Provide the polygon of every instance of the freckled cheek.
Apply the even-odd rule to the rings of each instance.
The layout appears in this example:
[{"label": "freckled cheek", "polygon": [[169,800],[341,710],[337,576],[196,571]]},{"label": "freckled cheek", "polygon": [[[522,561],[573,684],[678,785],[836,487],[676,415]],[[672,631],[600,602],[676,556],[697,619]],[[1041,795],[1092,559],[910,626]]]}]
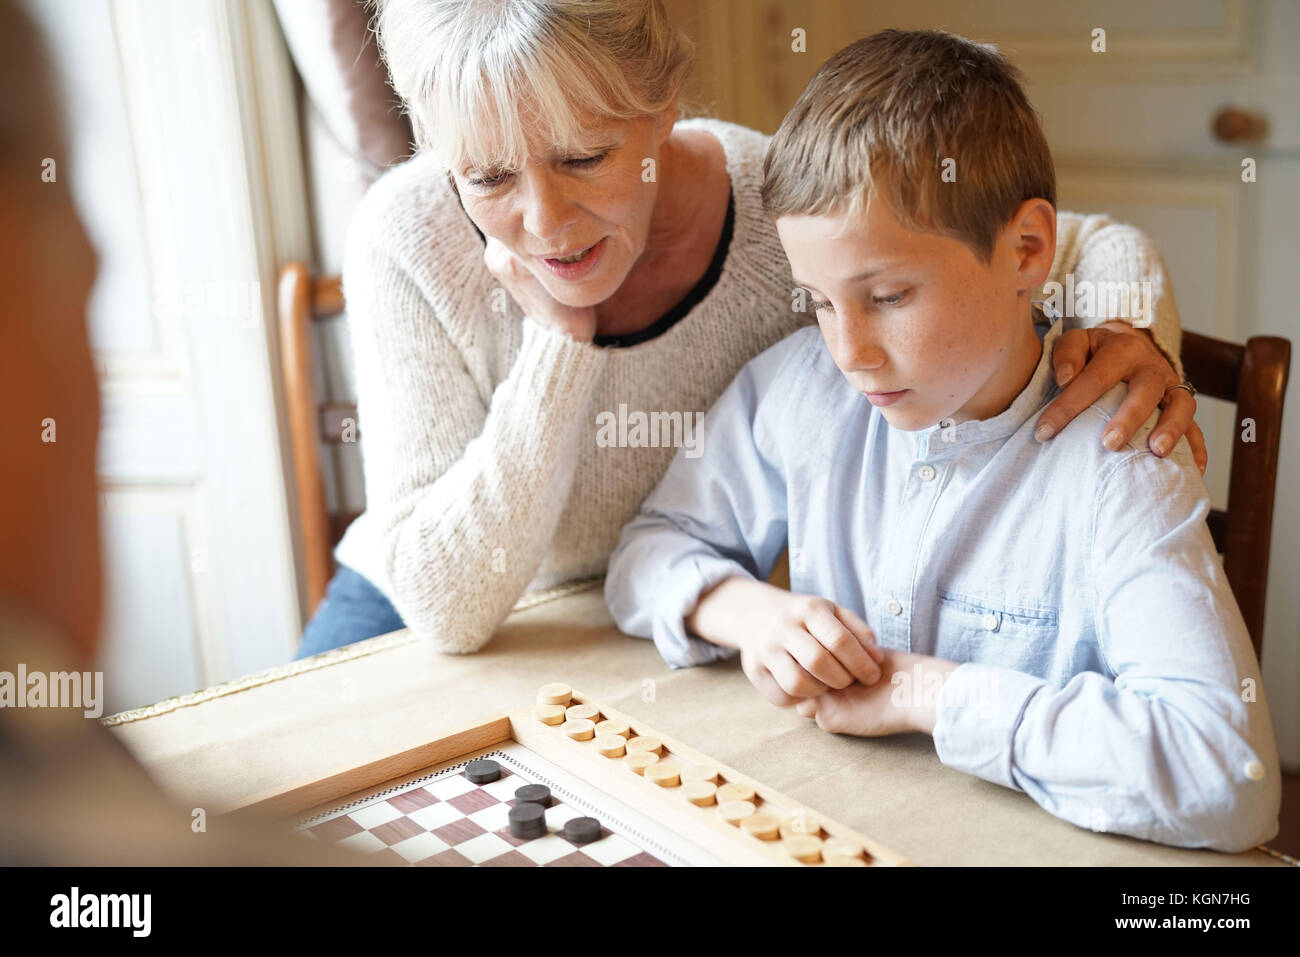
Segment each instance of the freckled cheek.
[{"label": "freckled cheek", "polygon": [[946,375],[948,370],[960,364],[966,348],[960,329],[956,325],[940,321],[935,323],[927,323],[928,327],[924,333],[915,335],[901,345],[910,358],[910,362],[932,378]]}]

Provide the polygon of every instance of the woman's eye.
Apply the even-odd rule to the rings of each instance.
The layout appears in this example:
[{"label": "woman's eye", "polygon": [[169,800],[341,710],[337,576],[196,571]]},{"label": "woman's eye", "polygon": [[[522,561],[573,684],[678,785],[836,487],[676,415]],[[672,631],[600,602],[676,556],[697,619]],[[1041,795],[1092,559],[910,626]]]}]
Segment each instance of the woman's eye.
[{"label": "woman's eye", "polygon": [[568,165],[582,169],[588,169],[593,168],[601,163],[608,155],[610,151],[606,151],[586,157],[573,158],[566,161]]},{"label": "woman's eye", "polygon": [[470,185],[476,187],[491,188],[499,185],[505,181],[509,174],[507,171],[495,171],[490,174],[474,177],[472,176],[467,180]]},{"label": "woman's eye", "polygon": [[903,290],[887,297],[873,297],[873,301],[878,305],[887,306],[897,306],[901,304],[911,290]]}]

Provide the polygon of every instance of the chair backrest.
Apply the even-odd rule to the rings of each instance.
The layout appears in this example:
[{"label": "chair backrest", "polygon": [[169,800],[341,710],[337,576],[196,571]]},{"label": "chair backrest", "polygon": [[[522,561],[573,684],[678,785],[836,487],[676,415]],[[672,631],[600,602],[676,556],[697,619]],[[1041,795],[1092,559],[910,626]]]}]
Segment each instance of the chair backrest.
[{"label": "chair backrest", "polygon": [[317,403],[313,387],[311,323],[340,314],[345,306],[339,276],[313,277],[306,263],[297,262],[286,265],[279,274],[278,307],[282,368],[291,441],[299,530],[302,542],[309,616],[320,603],[334,569],[333,548],[359,512],[342,510],[331,513],[326,504],[318,442],[336,445],[357,439],[357,415],[355,403]]},{"label": "chair backrest", "polygon": [[1223,555],[1225,570],[1248,629],[1257,655],[1261,655],[1276,479],[1281,437],[1281,423],[1290,362],[1290,341],[1280,337],[1252,337],[1244,346],[1185,331],[1182,342],[1182,359],[1187,377],[1201,393],[1236,403],[1227,510],[1212,510],[1208,523],[1217,548]]}]

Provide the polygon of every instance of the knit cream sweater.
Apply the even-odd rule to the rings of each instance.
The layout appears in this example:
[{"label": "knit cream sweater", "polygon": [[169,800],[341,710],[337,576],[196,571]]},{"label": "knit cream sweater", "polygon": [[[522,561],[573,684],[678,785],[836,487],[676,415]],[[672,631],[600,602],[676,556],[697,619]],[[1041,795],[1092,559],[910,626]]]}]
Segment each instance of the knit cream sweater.
[{"label": "knit cream sweater", "polygon": [[[367,506],[337,547],[337,559],[365,576],[389,597],[407,625],[442,651],[464,653],[482,649],[524,592],[603,573],[622,529],[665,470],[675,451],[637,430],[637,413],[679,413],[691,423],[711,405],[747,361],[814,318],[792,308],[794,286],[787,259],[758,198],[766,136],[716,119],[690,119],[678,125],[707,130],[723,144],[734,197],[734,231],[720,277],[708,295],[664,334],[628,348],[605,348],[568,339],[527,319],[487,272],[480,238],[436,164],[419,155],[384,175],[368,192],[349,230],[343,278],[354,351]],[[1053,279],[1150,280],[1156,299],[1155,338],[1167,355],[1177,356],[1181,329],[1160,254],[1139,230],[1103,218],[1061,212]],[[623,446],[608,441],[621,433]]]}]

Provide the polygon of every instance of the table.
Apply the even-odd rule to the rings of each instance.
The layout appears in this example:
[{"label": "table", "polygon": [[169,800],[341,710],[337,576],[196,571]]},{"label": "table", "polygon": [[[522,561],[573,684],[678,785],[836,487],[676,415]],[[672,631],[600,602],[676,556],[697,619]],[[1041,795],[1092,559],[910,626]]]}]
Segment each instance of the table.
[{"label": "table", "polygon": [[613,624],[598,587],[589,587],[513,613],[486,649],[471,656],[442,656],[404,630],[135,711],[114,715],[104,721],[170,793],[193,805],[217,809],[279,786],[309,780],[412,746],[494,711],[530,705],[540,684],[559,680],[674,737],[889,846],[921,865],[1286,865],[1259,849],[1239,854],[1183,850],[1079,828],[1051,816],[1026,795],[942,766],[928,736],[914,734],[872,739],[829,735],[788,709],[775,708],[753,690],[735,661],[672,671],[650,641],[623,636]]}]

